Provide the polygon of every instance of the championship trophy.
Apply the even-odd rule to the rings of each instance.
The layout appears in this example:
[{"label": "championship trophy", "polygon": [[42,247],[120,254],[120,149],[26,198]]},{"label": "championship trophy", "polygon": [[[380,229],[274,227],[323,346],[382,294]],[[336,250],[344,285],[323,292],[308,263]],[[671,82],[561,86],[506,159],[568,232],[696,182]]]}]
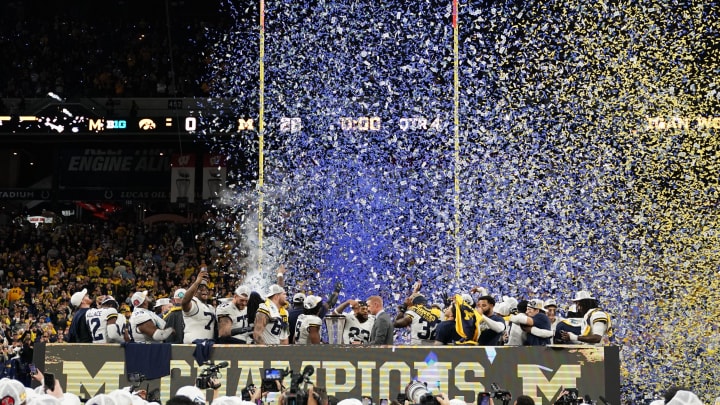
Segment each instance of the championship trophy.
[{"label": "championship trophy", "polygon": [[328,338],[328,344],[337,344],[335,345],[343,344],[343,334],[344,328],[346,321],[345,316],[341,315],[326,315],[324,318],[325,327],[327,332]]}]

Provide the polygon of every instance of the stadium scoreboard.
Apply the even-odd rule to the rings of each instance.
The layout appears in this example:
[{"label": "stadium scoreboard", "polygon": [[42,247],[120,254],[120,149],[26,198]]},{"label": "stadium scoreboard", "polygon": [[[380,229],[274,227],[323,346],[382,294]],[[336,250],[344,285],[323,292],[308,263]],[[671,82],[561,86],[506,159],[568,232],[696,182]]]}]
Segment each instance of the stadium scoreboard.
[{"label": "stadium scoreboard", "polygon": [[120,134],[124,133],[133,134],[173,133],[190,134],[195,133],[198,129],[199,117],[189,116],[133,117],[100,117],[66,116],[62,115],[50,116],[21,115],[19,116],[0,116],[0,133],[5,134],[90,134],[98,134],[107,133]]},{"label": "stadium scoreboard", "polygon": [[[119,135],[124,134],[135,135],[170,134],[194,134],[204,129],[203,120],[217,120],[226,121],[226,125],[220,125],[225,131],[218,131],[216,124],[208,125],[206,129],[213,132],[225,132],[258,131],[258,121],[257,117],[206,117],[189,115],[144,117],[91,117],[58,115],[49,116],[21,115],[19,116],[0,116],[0,134],[110,134]],[[323,126],[344,132],[411,131],[441,131],[445,126],[441,117],[412,116],[396,118],[382,118],[378,116],[342,116],[340,117],[329,117]],[[277,124],[276,131],[282,133],[296,133],[306,129],[307,125],[315,126],[318,122],[318,118],[286,117],[270,120],[269,125]]]}]

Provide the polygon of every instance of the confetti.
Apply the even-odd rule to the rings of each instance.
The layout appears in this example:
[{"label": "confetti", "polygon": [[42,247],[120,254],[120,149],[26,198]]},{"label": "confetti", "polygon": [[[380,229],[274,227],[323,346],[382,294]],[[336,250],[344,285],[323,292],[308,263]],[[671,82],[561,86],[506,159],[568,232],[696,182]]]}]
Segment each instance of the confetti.
[{"label": "confetti", "polygon": [[[481,284],[497,297],[553,297],[565,308],[576,290],[591,290],[614,319],[614,344],[620,345],[623,402],[636,403],[655,396],[672,384],[689,386],[708,402],[718,394],[713,391],[720,373],[716,324],[719,297],[718,182],[720,151],[717,141],[720,14],[718,3],[630,1],[588,3],[580,0],[540,2],[460,2],[458,21],[459,135],[457,150],[454,141],[454,37],[450,2],[379,3],[362,0],[317,1],[313,2],[266,2],[264,40],[263,184],[258,182],[259,126],[238,130],[235,121],[208,115],[203,122],[210,128],[200,135],[211,148],[237,161],[232,193],[214,207],[218,217],[229,217],[224,237],[233,243],[227,250],[228,261],[261,275],[283,261],[293,270],[288,285],[328,293],[342,279],[346,296],[363,297],[379,293],[391,306],[407,295],[416,279],[424,280],[423,292],[440,302],[440,288],[460,292]],[[257,5],[241,9],[228,2],[225,6],[237,24],[229,31],[207,33],[213,44],[207,77],[214,96],[232,101],[216,108],[227,116],[260,119],[260,31]],[[263,267],[258,269],[257,212],[261,194],[263,199]]]}]

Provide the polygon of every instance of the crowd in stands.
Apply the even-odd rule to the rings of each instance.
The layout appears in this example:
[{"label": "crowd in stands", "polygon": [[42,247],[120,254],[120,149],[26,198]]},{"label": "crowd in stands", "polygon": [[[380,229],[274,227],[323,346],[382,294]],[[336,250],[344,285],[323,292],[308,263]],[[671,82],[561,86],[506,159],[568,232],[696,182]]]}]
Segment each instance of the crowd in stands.
[{"label": "crowd in stands", "polygon": [[204,2],[202,7],[173,1],[174,6],[165,8],[165,2],[158,2],[112,1],[100,7],[96,4],[79,2],[36,2],[29,0],[5,1],[0,8],[0,41],[3,45],[3,64],[0,64],[0,98],[31,98],[44,97],[50,92],[69,99],[83,97],[184,97],[201,96],[207,91],[201,80],[205,62],[203,52],[207,45],[205,28],[211,18],[214,26],[221,24],[219,17],[208,13],[218,14],[217,8]]},{"label": "crowd in stands", "polygon": [[[3,287],[0,291],[0,332],[9,346],[22,346],[23,342],[63,342],[67,333],[73,309],[69,302],[72,292],[85,288],[94,296],[112,295],[120,301],[120,311],[128,316],[132,308],[126,300],[136,291],[150,289],[158,297],[168,297],[174,289],[187,284],[198,268],[214,254],[212,243],[194,244],[193,237],[194,225],[157,224],[149,226],[127,225],[123,223],[71,224],[56,227],[36,226],[27,223],[21,224],[13,223],[0,227],[0,278]],[[210,282],[218,296],[227,296],[229,289],[235,282],[217,271],[218,266],[210,266]]]}]

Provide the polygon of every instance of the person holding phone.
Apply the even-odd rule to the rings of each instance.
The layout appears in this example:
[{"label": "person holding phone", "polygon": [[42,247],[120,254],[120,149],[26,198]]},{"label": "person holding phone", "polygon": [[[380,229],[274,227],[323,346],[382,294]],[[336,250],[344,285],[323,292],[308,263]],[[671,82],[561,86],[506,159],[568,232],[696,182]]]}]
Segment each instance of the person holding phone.
[{"label": "person holding phone", "polygon": [[62,388],[59,383],[55,378],[54,374],[46,372],[44,373],[39,370],[34,364],[30,364],[30,368],[31,378],[36,381],[40,383],[43,387],[43,393],[49,394],[61,400],[64,398],[64,394]]},{"label": "person holding phone", "polygon": [[210,305],[210,290],[208,286],[208,279],[209,277],[207,267],[202,266],[194,282],[186,291],[183,297],[181,305],[183,313],[184,325],[184,333],[183,344],[192,344],[194,340],[215,339],[217,327],[216,312],[216,308]]}]

